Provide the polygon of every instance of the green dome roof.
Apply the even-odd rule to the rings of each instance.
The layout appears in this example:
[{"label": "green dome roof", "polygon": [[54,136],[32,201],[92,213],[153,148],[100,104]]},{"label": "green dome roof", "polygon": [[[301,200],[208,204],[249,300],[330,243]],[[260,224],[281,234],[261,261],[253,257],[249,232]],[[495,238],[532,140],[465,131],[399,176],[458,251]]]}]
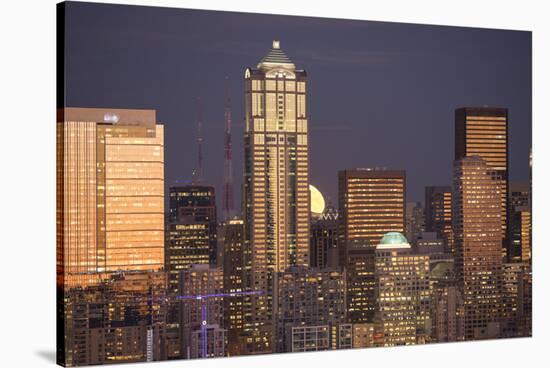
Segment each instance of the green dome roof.
[{"label": "green dome roof", "polygon": [[399,244],[408,243],[407,239],[404,236],[404,235],[398,232],[389,232],[385,234],[380,242],[380,244]]}]

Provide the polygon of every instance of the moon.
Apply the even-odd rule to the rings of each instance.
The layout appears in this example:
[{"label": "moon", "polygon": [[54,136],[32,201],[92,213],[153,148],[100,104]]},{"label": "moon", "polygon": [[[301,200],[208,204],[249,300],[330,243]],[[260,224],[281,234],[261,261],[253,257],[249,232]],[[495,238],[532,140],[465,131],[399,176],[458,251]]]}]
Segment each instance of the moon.
[{"label": "moon", "polygon": [[325,209],[325,201],[323,196],[319,190],[317,188],[310,184],[309,186],[311,202],[310,200],[310,210],[313,216],[318,217],[320,217],[323,213]]}]

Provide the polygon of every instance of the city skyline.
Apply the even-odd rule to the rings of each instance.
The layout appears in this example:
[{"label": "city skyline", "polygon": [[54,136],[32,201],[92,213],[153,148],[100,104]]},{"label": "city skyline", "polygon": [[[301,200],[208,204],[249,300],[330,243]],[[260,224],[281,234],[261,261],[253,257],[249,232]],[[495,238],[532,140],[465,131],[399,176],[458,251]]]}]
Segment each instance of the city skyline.
[{"label": "city skyline", "polygon": [[[272,39],[279,39],[292,60],[299,65],[307,65],[315,97],[310,105],[311,155],[310,180],[333,204],[337,205],[337,174],[327,175],[338,170],[360,167],[383,167],[407,170],[407,201],[423,201],[425,185],[451,185],[454,138],[454,110],[459,107],[488,105],[509,108],[510,150],[510,181],[528,181],[529,169],[527,164],[531,131],[531,96],[530,33],[483,29],[264,15],[156,8],[130,7],[111,5],[94,6],[70,3],[71,14],[67,23],[72,31],[67,38],[67,105],[155,109],[171,134],[166,136],[166,189],[176,181],[191,181],[196,162],[196,135],[197,97],[203,100],[204,118],[203,126],[204,184],[216,186],[220,209],[223,185],[223,152],[226,76],[232,101],[234,198],[238,211],[243,160],[241,135],[244,124],[244,112],[242,72],[268,51]],[[231,37],[221,31],[225,24],[238,24]],[[200,25],[207,13],[214,23],[207,28]],[[385,143],[385,137],[400,149]],[[447,87],[442,91],[442,76]],[[106,83],[111,87],[106,91],[102,88]],[[99,47],[106,52],[92,52]],[[89,88],[76,88],[83,83]],[[345,93],[346,99],[335,98]],[[168,71],[176,78],[168,78]],[[146,15],[147,22],[140,21]]]},{"label": "city skyline", "polygon": [[[399,33],[406,28],[436,55],[454,56],[445,40],[456,28],[304,18],[209,12],[214,27],[182,37],[190,56],[175,68],[169,55],[154,51],[180,39],[179,21],[192,28],[203,12],[147,8],[148,20],[136,34],[132,26],[122,33],[108,27],[138,21],[143,8],[106,5],[58,4],[59,26],[64,77],[58,80],[57,148],[57,363],[69,366],[408,345],[532,336],[532,203],[530,121],[515,139],[512,109],[531,101],[519,88],[509,95],[507,80],[531,71],[498,58],[500,30],[460,29],[460,35],[479,32],[476,39],[453,47],[473,47],[480,55],[468,54],[454,63],[454,79],[432,80],[434,67],[418,46],[413,53]],[[139,35],[138,44],[126,43],[123,51],[104,48],[99,59],[88,54],[89,75],[69,61],[82,56],[74,47],[74,26],[85,7],[106,12],[97,24],[118,13],[120,21],[90,33],[105,43]],[[264,32],[273,26],[288,37],[271,37],[262,53],[244,47],[261,35],[250,33],[238,42],[210,36],[226,18],[254,17],[247,26]],[[353,44],[355,37],[380,30],[401,49],[397,56],[388,50],[376,52]],[[434,118],[440,109],[453,111],[452,144],[447,144],[444,124],[421,119],[426,113]],[[76,72],[80,79],[92,75],[98,66],[102,74],[87,89],[66,75]],[[219,109],[213,99],[221,91],[220,122],[215,130],[205,122]],[[240,62],[240,91],[233,93],[235,81],[224,74]],[[328,49],[316,44],[326,36],[344,43]],[[461,82],[472,103],[452,103],[465,100],[463,93],[452,89]],[[451,168],[450,181],[433,180],[446,174],[437,161]],[[174,105],[180,107],[180,124],[170,122]],[[235,123],[239,101],[244,109],[242,127]],[[161,70],[169,69],[172,81],[155,80]],[[528,169],[514,174],[523,181],[514,182],[513,161]],[[68,94],[94,96],[79,105]],[[137,108],[125,99],[147,101],[148,109]],[[513,152],[513,142],[528,149],[524,157]],[[206,144],[215,134],[221,138],[217,150]],[[94,86],[107,77],[109,84],[98,92]],[[491,96],[491,106],[474,102]],[[314,29],[320,31],[310,38],[299,36]],[[139,49],[142,58],[124,59]],[[158,69],[149,73],[147,64],[153,60]],[[433,36],[430,41],[421,35],[427,28]],[[310,27],[293,28],[297,19]],[[336,178],[336,197],[332,192],[331,178]],[[154,28],[162,12],[162,29]],[[188,178],[174,179],[188,169]],[[487,83],[494,77],[505,85]],[[343,123],[325,123],[336,117]],[[319,47],[314,57],[307,53]]]}]

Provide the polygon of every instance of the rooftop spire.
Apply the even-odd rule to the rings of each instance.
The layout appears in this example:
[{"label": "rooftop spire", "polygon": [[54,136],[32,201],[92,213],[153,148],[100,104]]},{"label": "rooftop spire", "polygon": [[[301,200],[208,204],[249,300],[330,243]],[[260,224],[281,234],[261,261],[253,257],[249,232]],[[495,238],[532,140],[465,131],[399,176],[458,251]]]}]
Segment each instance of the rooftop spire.
[{"label": "rooftop spire", "polygon": [[271,50],[267,54],[260,62],[257,66],[259,68],[268,69],[277,68],[281,68],[293,70],[295,69],[295,65],[293,63],[283,51],[280,47],[280,40],[273,40]]}]

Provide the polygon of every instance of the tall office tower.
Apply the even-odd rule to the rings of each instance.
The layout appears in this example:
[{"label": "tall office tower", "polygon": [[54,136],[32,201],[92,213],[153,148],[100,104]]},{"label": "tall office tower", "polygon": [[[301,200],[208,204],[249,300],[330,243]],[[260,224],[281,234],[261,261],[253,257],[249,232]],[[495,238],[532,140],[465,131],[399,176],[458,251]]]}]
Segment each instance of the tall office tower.
[{"label": "tall office tower", "polygon": [[504,108],[480,107],[463,107],[455,110],[455,160],[459,160],[465,157],[474,156],[480,157],[487,163],[487,167],[492,170],[494,179],[498,182],[501,202],[502,253],[508,257],[510,245],[507,237],[508,233],[507,227],[508,217],[508,110]]},{"label": "tall office tower", "polygon": [[510,249],[509,258],[511,262],[529,262],[531,259],[532,242],[531,237],[532,230],[530,198],[531,194],[530,185],[527,183],[511,183],[509,193],[509,233]]},{"label": "tall office tower", "polygon": [[371,245],[376,246],[386,232],[405,232],[405,191],[406,185],[405,171],[396,170],[377,169],[356,169],[339,171],[339,208],[341,220],[341,226],[339,246],[339,255],[340,265],[345,266],[346,262],[348,244],[355,239],[367,240]]},{"label": "tall office tower", "polygon": [[166,263],[166,269],[168,273],[169,290],[176,296],[178,292],[180,272],[188,268],[193,264],[216,264],[217,248],[217,233],[215,192],[213,187],[200,185],[187,185],[183,186],[171,186],[169,190],[169,218],[167,236]]},{"label": "tall office tower", "polygon": [[58,286],[62,288],[91,285],[117,271],[136,270],[156,270],[164,267],[164,161],[163,126],[156,122],[155,110],[104,109],[86,108],[65,108],[58,110],[57,137],[57,272]]},{"label": "tall office tower", "polygon": [[309,265],[309,247],[310,203],[308,157],[308,132],[306,106],[306,71],[297,69],[281,49],[279,41],[273,41],[272,49],[255,68],[247,68],[245,72],[244,186],[244,201],[245,241],[251,250],[252,275],[251,282],[252,289],[266,292],[253,298],[255,323],[262,335],[253,338],[263,345],[259,352],[269,352],[271,341],[265,335],[270,336],[273,304],[273,277],[276,272],[281,272],[294,265]]},{"label": "tall office tower", "polygon": [[406,202],[406,237],[410,243],[415,243],[416,241],[421,235],[425,230],[425,217],[424,208],[420,202]]},{"label": "tall office tower", "polygon": [[503,337],[514,337],[531,336],[531,313],[532,291],[532,277],[531,266],[529,263],[516,262],[512,263],[507,263],[503,264],[503,294],[504,302]]},{"label": "tall office tower", "polygon": [[235,296],[224,298],[224,326],[227,330],[228,345],[227,350],[229,356],[245,355],[256,350],[256,345],[250,340],[254,335],[254,316],[252,315],[253,295],[246,295],[252,291],[250,284],[251,271],[250,250],[245,248],[244,235],[244,221],[240,219],[232,219],[222,224],[219,228],[219,238],[220,246],[223,250],[224,292]]},{"label": "tall office tower", "polygon": [[430,278],[429,257],[425,255],[418,255],[411,252],[411,247],[401,233],[391,232],[384,235],[380,242],[376,247],[375,254],[375,292],[377,304],[376,313],[376,320],[383,325],[385,346],[405,345],[424,343],[428,339],[429,329],[431,292],[430,285]]},{"label": "tall office tower", "polygon": [[337,251],[339,224],[339,216],[337,210],[330,205],[319,218],[315,219],[312,218],[311,228],[310,251],[310,266],[316,268],[335,267],[338,263],[338,256]]},{"label": "tall office tower", "polygon": [[161,344],[164,336],[164,320],[165,306],[162,302],[166,296],[164,271],[127,271],[121,273],[113,274],[108,278],[86,288],[73,288],[67,291],[65,309],[65,333],[66,353],[64,365],[69,366],[89,365],[128,362],[139,362],[165,360],[166,357]]},{"label": "tall office tower", "polygon": [[445,239],[447,247],[451,252],[454,252],[452,230],[452,190],[450,186],[427,186],[425,189],[425,232],[436,232],[439,237]]},{"label": "tall office tower", "polygon": [[327,328],[344,322],[345,310],[344,296],[345,292],[345,277],[341,269],[326,269],[322,270],[300,266],[294,266],[283,272],[278,273],[276,288],[278,302],[274,309],[276,325],[275,331],[276,337],[276,352],[287,352],[293,350],[288,344],[287,337],[292,335],[293,328],[300,327],[327,326]]},{"label": "tall office tower", "polygon": [[[197,346],[193,341],[193,336],[196,331],[207,339],[212,332],[208,332],[208,329],[216,331],[222,328],[224,320],[223,295],[223,274],[223,270],[217,267],[213,267],[207,264],[201,264],[197,265],[192,265],[187,269],[181,271],[180,286],[181,299],[180,318],[180,324],[183,358],[216,356],[205,350],[201,356],[192,355],[193,346]],[[200,346],[204,346],[206,350],[210,343],[206,342]]]},{"label": "tall office tower", "polygon": [[371,245],[367,240],[357,239],[353,239],[348,246],[348,256],[346,268],[346,314],[347,322],[355,324],[362,323],[373,322],[375,307],[375,296],[374,292],[375,280],[374,270],[375,266],[375,246]]},{"label": "tall office tower", "polygon": [[454,166],[453,195],[453,231],[456,250],[455,265],[458,285],[464,297],[465,311],[465,336],[466,340],[498,337],[499,331],[498,321],[502,310],[502,299],[501,276],[502,258],[501,254],[502,236],[500,181],[495,179],[487,163],[481,157],[474,156],[455,161]]}]

